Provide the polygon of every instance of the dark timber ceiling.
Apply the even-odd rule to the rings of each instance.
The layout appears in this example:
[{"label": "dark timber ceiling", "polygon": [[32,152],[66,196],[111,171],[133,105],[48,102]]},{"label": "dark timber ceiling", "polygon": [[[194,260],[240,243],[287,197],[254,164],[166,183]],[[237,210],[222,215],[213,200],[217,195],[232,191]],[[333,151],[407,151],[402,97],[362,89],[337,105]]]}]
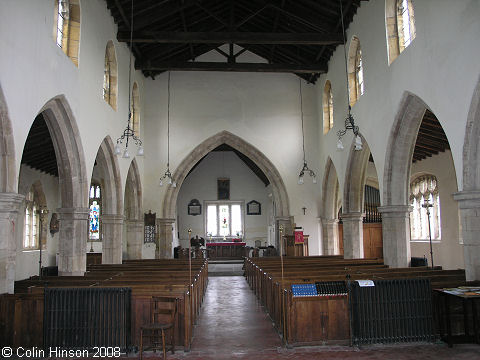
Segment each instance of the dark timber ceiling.
[{"label": "dark timber ceiling", "polygon": [[58,170],[55,152],[52,140],[46,123],[41,113],[35,119],[28,134],[23,153],[21,163],[48,174],[58,177]]},{"label": "dark timber ceiling", "polygon": [[425,112],[417,137],[413,157],[413,162],[419,161],[445,151],[450,149],[449,143],[441,125],[435,115],[428,109]]},{"label": "dark timber ceiling", "polygon": [[[267,177],[263,171],[256,165],[256,163],[239,151],[226,144],[223,144],[212,150],[212,152],[223,151],[229,151],[234,152],[257,177],[263,182],[265,186],[268,186],[270,183]],[[206,156],[205,156],[195,164],[187,175],[188,177],[192,171],[204,160]]]},{"label": "dark timber ceiling", "polygon": [[[170,70],[213,71],[281,72],[295,73],[310,82],[315,82],[320,74],[327,72],[330,58],[337,45],[343,44],[340,3],[342,1],[345,26],[347,29],[362,2],[367,0],[134,0],[133,11],[133,46],[132,51],[135,57],[135,68],[142,70],[146,77],[154,77],[161,72]],[[131,7],[131,0],[105,0],[118,27],[117,39],[121,42],[130,43]],[[268,63],[243,63],[235,61],[243,51],[249,51],[265,59]],[[203,62],[195,61],[197,57],[213,50],[225,56],[225,62]],[[219,49],[226,43],[228,50]],[[235,51],[233,45],[238,45],[241,49]]]}]

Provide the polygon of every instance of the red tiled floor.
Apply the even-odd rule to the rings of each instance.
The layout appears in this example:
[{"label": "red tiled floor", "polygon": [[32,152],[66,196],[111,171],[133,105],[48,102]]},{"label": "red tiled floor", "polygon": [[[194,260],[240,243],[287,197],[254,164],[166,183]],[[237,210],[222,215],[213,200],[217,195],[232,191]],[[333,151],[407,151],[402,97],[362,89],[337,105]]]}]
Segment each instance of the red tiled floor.
[{"label": "red tiled floor", "polygon": [[[286,359],[401,359],[409,360],[450,359],[480,359],[480,345],[456,345],[451,349],[444,344],[424,344],[378,345],[359,348],[355,347],[326,346],[308,347],[289,349],[282,347],[281,340],[273,326],[271,321],[251,290],[243,277],[235,276],[231,277],[211,277],[198,321],[194,329],[193,343],[190,352],[177,351],[174,355],[168,353],[167,358],[172,359],[205,360],[222,359],[256,359],[260,360],[275,359],[281,360]],[[147,353],[143,357],[150,358],[159,358],[160,354]]]}]

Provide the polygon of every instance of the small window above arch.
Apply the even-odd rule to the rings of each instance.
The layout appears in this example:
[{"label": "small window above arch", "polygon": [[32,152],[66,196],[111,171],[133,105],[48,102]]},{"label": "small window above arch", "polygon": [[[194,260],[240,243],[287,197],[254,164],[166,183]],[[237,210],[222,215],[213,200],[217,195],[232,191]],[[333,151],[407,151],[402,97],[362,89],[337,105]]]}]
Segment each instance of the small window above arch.
[{"label": "small window above arch", "polygon": [[115,53],[115,49],[112,41],[110,40],[107,44],[105,54],[104,72],[103,87],[103,97],[106,102],[116,111],[117,99],[117,63]]},{"label": "small window above arch", "polygon": [[327,80],[324,87],[323,96],[323,124],[324,134],[328,134],[329,130],[333,128],[333,97],[331,85],[331,81]]},{"label": "small window above arch", "polygon": [[414,13],[413,3],[412,0],[386,0],[386,18],[387,42],[389,61],[390,65],[405,48],[409,46],[416,36]]},{"label": "small window above arch", "polygon": [[361,48],[359,39],[355,36],[353,36],[350,44],[348,62],[348,76],[349,88],[350,106],[353,106],[364,93],[365,88],[364,84],[363,61]]},{"label": "small window above arch", "polygon": [[136,136],[140,136],[140,103],[139,90],[136,81],[133,85],[132,91],[132,95],[131,108],[130,110],[131,114],[132,128]]},{"label": "small window above arch", "polygon": [[80,36],[80,9],[79,0],[55,0],[54,32],[54,38],[56,43],[78,68],[78,59]]}]

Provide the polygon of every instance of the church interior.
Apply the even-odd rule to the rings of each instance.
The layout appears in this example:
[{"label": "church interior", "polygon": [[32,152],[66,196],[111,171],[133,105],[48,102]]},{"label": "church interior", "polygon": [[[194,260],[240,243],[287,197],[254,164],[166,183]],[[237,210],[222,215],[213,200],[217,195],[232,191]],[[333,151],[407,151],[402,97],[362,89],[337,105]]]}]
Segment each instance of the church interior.
[{"label": "church interior", "polygon": [[[317,358],[321,354],[335,358],[412,358],[414,354],[434,355],[438,358],[478,357],[480,338],[480,153],[477,145],[480,138],[480,2],[476,0],[222,0],[4,0],[0,1],[0,233],[0,347],[12,349],[17,357],[86,357],[80,352],[100,347],[104,357],[133,356],[203,359],[236,358]],[[82,325],[82,303],[89,320],[111,324],[103,330]],[[147,351],[149,344],[160,353]]]}]

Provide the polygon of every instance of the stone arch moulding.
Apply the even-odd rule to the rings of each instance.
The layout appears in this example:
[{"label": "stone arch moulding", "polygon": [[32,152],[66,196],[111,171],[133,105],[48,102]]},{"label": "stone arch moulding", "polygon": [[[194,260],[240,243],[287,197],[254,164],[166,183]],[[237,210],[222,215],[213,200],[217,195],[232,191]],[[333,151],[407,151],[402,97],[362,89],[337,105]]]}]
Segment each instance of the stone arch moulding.
[{"label": "stone arch moulding", "polygon": [[[133,196],[128,203],[134,208],[130,212],[131,216],[127,216],[127,218],[137,220],[142,220],[143,203],[142,202],[142,189],[140,176],[136,159],[135,158],[131,161],[127,175],[126,185],[125,192],[125,197],[129,193]],[[127,205],[127,199],[125,199],[124,204]],[[132,187],[129,191],[128,187]]]},{"label": "stone arch moulding", "polygon": [[417,135],[425,112],[428,107],[419,97],[409,92],[405,92],[400,102],[389,137],[386,151],[383,184],[383,206],[378,208],[382,215],[383,253],[385,263],[393,267],[408,267],[410,262],[410,207],[408,202],[411,166]]},{"label": "stone arch moulding", "polygon": [[123,212],[123,200],[121,182],[118,160],[116,155],[114,153],[114,145],[109,135],[102,142],[99,148],[96,159],[98,166],[102,168],[102,172],[105,181],[104,185],[103,196],[104,203],[103,207],[106,214],[112,214],[121,215]]},{"label": "stone arch moulding", "polygon": [[463,152],[463,191],[480,190],[480,150],[478,140],[480,137],[480,76],[474,91],[468,115],[466,129]]},{"label": "stone arch moulding", "polygon": [[59,95],[48,101],[40,111],[43,115],[51,136],[55,152],[59,175],[60,197],[60,207],[57,211],[59,215],[60,226],[59,239],[59,250],[58,266],[60,275],[83,275],[86,269],[86,252],[88,209],[88,184],[86,172],[85,158],[77,124],[69,105],[64,95]]},{"label": "stone arch moulding", "polygon": [[322,199],[324,219],[337,219],[337,208],[339,192],[339,186],[338,177],[335,166],[333,162],[329,156],[325,168],[325,173],[322,187],[323,201]]},{"label": "stone arch moulding", "polygon": [[344,190],[343,213],[359,212],[363,212],[364,192],[364,188],[366,180],[366,175],[370,152],[369,146],[363,136],[359,134],[362,139],[362,150],[358,151],[354,149],[354,145],[353,142],[350,149],[350,153],[347,164],[346,176],[344,186]]},{"label": "stone arch moulding", "polygon": [[271,183],[276,207],[276,217],[289,217],[289,202],[286,188],[280,174],[272,162],[260,151],[252,145],[239,137],[227,131],[222,131],[204,141],[189,153],[180,164],[175,171],[173,177],[177,183],[177,188],[168,187],[164,198],[163,207],[163,217],[172,219],[176,218],[176,204],[179,191],[184,180],[193,166],[211,151],[221,144],[226,144],[241,152],[255,162],[259,168],[263,171]]},{"label": "stone arch moulding", "polygon": [[8,109],[1,85],[0,86],[0,192],[5,193],[12,193],[16,192],[17,186],[17,178],[15,168],[15,153],[13,131],[11,122],[8,113]]}]

